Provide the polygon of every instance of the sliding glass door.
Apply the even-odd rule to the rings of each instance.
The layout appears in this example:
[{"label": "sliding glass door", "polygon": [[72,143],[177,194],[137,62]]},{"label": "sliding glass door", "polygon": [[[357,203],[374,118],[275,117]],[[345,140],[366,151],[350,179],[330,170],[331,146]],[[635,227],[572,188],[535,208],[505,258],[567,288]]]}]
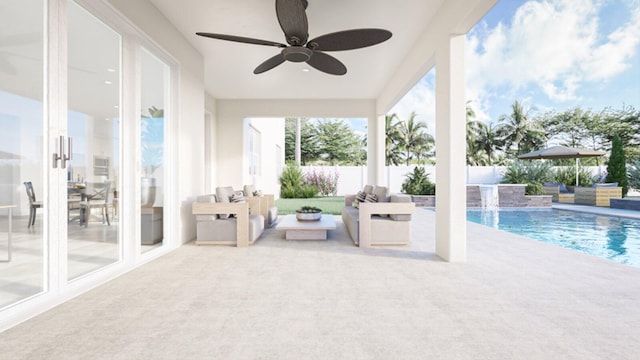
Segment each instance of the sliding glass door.
[{"label": "sliding glass door", "polygon": [[140,121],[140,135],[141,151],[140,156],[142,165],[141,188],[141,251],[145,252],[162,245],[164,234],[164,201],[166,185],[165,140],[166,124],[165,117],[169,96],[169,79],[170,69],[168,65],[156,57],[143,47],[140,55],[141,69],[141,101],[142,113]]},{"label": "sliding glass door", "polygon": [[[26,300],[47,301],[64,297],[68,291],[88,288],[108,277],[111,270],[119,271],[153,255],[147,251],[163,247],[167,225],[164,218],[169,191],[167,131],[171,104],[171,69],[166,56],[143,36],[132,35],[132,30],[107,3],[88,0],[0,0],[0,314],[32,311]],[[125,42],[121,32],[128,34]]]},{"label": "sliding glass door", "polygon": [[[43,39],[43,27],[44,9],[42,0],[0,1],[0,309],[42,292],[45,288],[45,256],[46,212],[49,206],[46,195],[47,187],[45,174],[47,163],[43,150],[46,143],[44,132],[43,101],[43,66],[44,62]],[[27,188],[32,189],[29,198]]]},{"label": "sliding glass door", "polygon": [[68,1],[68,91],[67,142],[72,144],[72,157],[66,164],[67,178],[66,186],[67,204],[67,273],[70,280],[94,271],[118,261],[121,253],[118,208],[118,201],[121,193],[119,184],[120,174],[119,156],[120,152],[120,110],[121,36],[73,1]]}]

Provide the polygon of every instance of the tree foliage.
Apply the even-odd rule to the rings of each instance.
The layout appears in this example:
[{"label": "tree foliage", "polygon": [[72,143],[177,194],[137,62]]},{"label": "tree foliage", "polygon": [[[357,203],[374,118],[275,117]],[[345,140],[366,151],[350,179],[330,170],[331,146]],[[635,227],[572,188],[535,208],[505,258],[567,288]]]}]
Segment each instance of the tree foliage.
[{"label": "tree foliage", "polygon": [[319,150],[319,158],[331,165],[346,164],[354,164],[358,165],[362,163],[362,139],[352,131],[350,127],[343,120],[337,119],[326,119],[318,121],[315,126]]},{"label": "tree foliage", "polygon": [[[316,133],[313,123],[307,118],[300,119],[301,127],[301,165],[306,165],[318,159],[319,155]],[[297,118],[285,118],[285,161],[295,161],[296,122]]]},{"label": "tree foliage", "polygon": [[[305,118],[301,118],[301,165],[307,165],[321,163],[328,163],[332,165],[342,164],[343,165],[361,165],[366,163],[366,143],[363,138],[354,132],[343,120],[337,119],[327,119],[316,121]],[[296,118],[287,118],[285,122],[285,160],[292,163],[295,159]]]},{"label": "tree foliage", "polygon": [[[550,111],[539,116],[533,116],[518,100],[512,104],[510,114],[501,115],[497,122],[484,123],[473,119],[474,112],[467,109],[467,164],[483,166],[494,165],[504,165],[505,159],[515,159],[517,155],[549,146],[549,144],[559,144],[571,147],[583,148],[611,152],[614,135],[619,134],[628,162],[640,161],[640,112],[630,105],[620,109],[606,108],[601,111],[587,110],[577,107],[558,112]],[[604,158],[596,157],[582,159],[582,165],[600,165]],[[554,160],[553,164],[572,166],[573,159],[566,160]]]},{"label": "tree foliage", "polygon": [[607,168],[607,173],[606,182],[617,182],[618,186],[622,187],[622,194],[624,198],[628,192],[629,186],[627,176],[625,152],[620,137],[616,135],[613,138],[611,154]]},{"label": "tree foliage", "polygon": [[498,120],[500,124],[498,131],[504,141],[505,145],[504,149],[508,155],[515,157],[524,153],[530,152],[542,147],[545,143],[547,139],[542,128],[538,122],[533,120],[529,113],[529,110],[525,109],[521,102],[515,101],[512,105],[510,114],[501,115]]},{"label": "tree foliage", "polygon": [[629,187],[640,191],[640,161],[635,161],[628,169],[628,173]]},{"label": "tree foliage", "polygon": [[402,120],[395,114],[385,116],[385,152],[387,165],[393,165],[417,163],[419,164],[428,162],[434,155],[434,149],[435,141],[433,136],[427,132],[428,129],[426,123],[417,120],[417,114],[413,111],[407,120]]},{"label": "tree foliage", "polygon": [[392,165],[398,165],[402,163],[402,158],[403,154],[402,152],[400,130],[399,131],[400,123],[398,116],[395,114],[389,114],[385,116],[385,163],[387,166]]}]

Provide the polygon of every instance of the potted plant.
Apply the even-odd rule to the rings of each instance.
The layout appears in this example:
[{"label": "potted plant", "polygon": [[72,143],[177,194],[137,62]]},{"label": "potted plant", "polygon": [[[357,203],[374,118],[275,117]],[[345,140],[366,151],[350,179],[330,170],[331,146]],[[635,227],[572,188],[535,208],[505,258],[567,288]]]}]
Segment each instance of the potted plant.
[{"label": "potted plant", "polygon": [[302,221],[316,221],[320,220],[322,215],[321,212],[322,210],[319,208],[311,206],[304,206],[297,210],[296,211],[296,216],[297,220]]}]

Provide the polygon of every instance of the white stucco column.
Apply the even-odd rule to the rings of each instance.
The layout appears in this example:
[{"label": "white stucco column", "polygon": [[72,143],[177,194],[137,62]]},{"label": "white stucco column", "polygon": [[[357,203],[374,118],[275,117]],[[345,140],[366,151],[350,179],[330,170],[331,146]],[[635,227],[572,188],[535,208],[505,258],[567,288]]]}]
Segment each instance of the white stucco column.
[{"label": "white stucco column", "polygon": [[453,35],[449,38],[442,40],[436,51],[436,254],[447,261],[466,261],[466,176],[465,172],[466,154],[465,85],[464,47],[465,35]]},{"label": "white stucco column", "polygon": [[368,141],[367,146],[368,151],[367,160],[368,177],[367,184],[379,185],[382,186],[386,184],[385,177],[385,115],[377,115],[368,119],[368,124],[367,137]]}]

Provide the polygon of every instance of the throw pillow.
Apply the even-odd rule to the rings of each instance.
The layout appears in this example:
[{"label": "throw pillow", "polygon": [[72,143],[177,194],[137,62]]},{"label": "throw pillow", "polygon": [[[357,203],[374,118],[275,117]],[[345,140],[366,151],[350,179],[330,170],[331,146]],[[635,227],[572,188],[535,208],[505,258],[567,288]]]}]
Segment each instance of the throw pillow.
[{"label": "throw pillow", "polygon": [[367,194],[364,202],[370,203],[374,203],[378,202],[378,197],[374,194]]},{"label": "throw pillow", "polygon": [[255,192],[254,190],[253,196],[259,197],[263,196],[263,194],[261,190],[256,190]]},{"label": "throw pillow", "polygon": [[244,185],[243,190],[244,190],[243,193],[244,196],[249,197],[256,196],[254,195],[255,191],[255,186],[253,185]]},{"label": "throw pillow", "polygon": [[359,204],[360,202],[364,202],[367,194],[362,191],[358,191],[358,192],[355,197],[353,204],[353,205],[355,208],[359,208]]},{"label": "throw pillow", "polygon": [[239,191],[240,192],[235,192],[232,196],[230,200],[233,203],[241,203],[245,202],[245,199],[243,193]]},{"label": "throw pillow", "polygon": [[[379,186],[375,186],[373,192],[377,197],[378,202],[389,202],[389,198],[387,194],[388,192],[387,187]],[[381,217],[388,217],[388,214],[377,214]]]},{"label": "throw pillow", "polygon": [[[216,197],[218,202],[223,203],[229,203],[231,197],[234,193],[233,188],[229,186],[230,187],[220,187],[216,188]],[[220,214],[219,217],[221,219],[227,219],[229,218],[229,214]]]}]

